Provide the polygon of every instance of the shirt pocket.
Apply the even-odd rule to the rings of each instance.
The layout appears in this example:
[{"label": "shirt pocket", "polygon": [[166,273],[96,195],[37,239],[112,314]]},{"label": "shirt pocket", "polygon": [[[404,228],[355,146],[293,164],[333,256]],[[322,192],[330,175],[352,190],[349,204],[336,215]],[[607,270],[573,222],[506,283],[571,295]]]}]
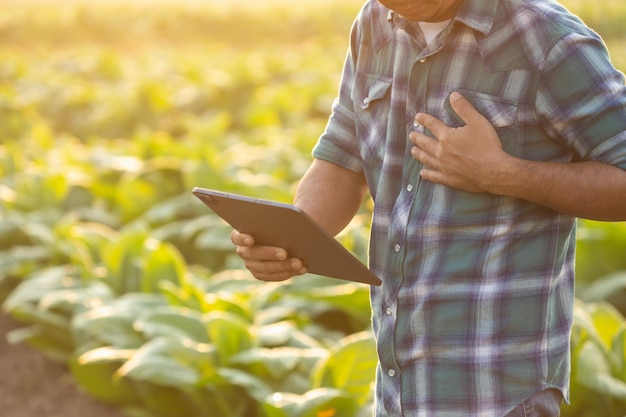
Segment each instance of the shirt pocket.
[{"label": "shirt pocket", "polygon": [[390,109],[390,89],[392,84],[390,79],[381,78],[378,76],[357,72],[351,93],[351,99],[353,103],[356,133],[359,143],[360,154],[365,164],[380,164],[384,156]]},{"label": "shirt pocket", "polygon": [[[518,137],[517,121],[518,109],[518,103],[514,100],[509,99],[487,93],[458,89],[457,91],[470,101],[474,108],[486,118],[496,131],[502,144],[503,148],[509,155],[520,156],[522,152],[522,147]],[[449,95],[444,103],[444,107],[450,119],[448,124],[452,127],[460,127],[466,125],[451,107]]]}]

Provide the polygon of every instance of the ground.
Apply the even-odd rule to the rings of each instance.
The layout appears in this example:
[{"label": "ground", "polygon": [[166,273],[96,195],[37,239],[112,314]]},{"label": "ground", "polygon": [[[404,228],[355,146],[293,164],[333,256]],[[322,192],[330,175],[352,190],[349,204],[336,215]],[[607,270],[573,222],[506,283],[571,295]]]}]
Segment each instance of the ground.
[{"label": "ground", "polygon": [[117,410],[99,402],[79,391],[73,382],[71,375],[63,364],[51,361],[35,350],[23,345],[14,346],[7,343],[6,336],[8,331],[18,326],[6,314],[0,313],[0,415],[4,417],[122,417],[121,413]]}]

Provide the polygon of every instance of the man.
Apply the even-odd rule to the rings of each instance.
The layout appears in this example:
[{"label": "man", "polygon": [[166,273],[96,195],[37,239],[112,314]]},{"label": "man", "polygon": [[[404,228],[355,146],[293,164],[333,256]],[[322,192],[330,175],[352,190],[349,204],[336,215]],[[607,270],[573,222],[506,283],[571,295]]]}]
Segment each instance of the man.
[{"label": "man", "polygon": [[[556,2],[545,0],[369,0],[354,23],[339,94],[326,130],[313,151],[316,159],[300,183],[294,201],[333,235],[347,225],[368,191],[375,202],[370,245],[370,267],[383,281],[382,287],[371,289],[373,324],[379,355],[376,390],[376,416],[464,417],[471,416],[558,416],[561,400],[568,400],[569,356],[574,290],[575,217],[615,221],[626,220],[626,94],[623,75],[613,68],[601,39]],[[252,237],[235,231],[231,238],[247,267],[259,280],[278,281],[306,272],[305,266],[280,248],[256,246]]]}]

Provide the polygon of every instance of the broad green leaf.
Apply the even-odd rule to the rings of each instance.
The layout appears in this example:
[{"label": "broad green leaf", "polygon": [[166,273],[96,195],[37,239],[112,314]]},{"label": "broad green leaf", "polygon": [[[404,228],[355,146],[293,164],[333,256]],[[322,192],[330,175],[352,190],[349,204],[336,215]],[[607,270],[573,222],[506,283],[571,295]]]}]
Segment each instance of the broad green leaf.
[{"label": "broad green leaf", "polygon": [[170,281],[179,284],[184,283],[187,272],[187,268],[185,260],[178,250],[172,245],[152,239],[146,239],[144,246],[144,250],[142,254],[141,292],[159,292],[161,281]]},{"label": "broad green leaf", "polygon": [[220,364],[224,366],[228,365],[232,357],[240,352],[249,350],[257,345],[256,336],[253,332],[253,327],[248,323],[232,313],[213,311],[205,315],[203,319],[207,327],[211,343],[216,347]]},{"label": "broad green leaf", "polygon": [[98,341],[104,344],[120,348],[136,348],[140,346],[144,343],[144,339],[140,333],[134,328],[132,319],[124,315],[112,305],[108,305],[92,309],[76,315],[72,323],[72,330],[75,339],[79,345],[92,341]]},{"label": "broad green leaf", "polygon": [[160,283],[160,291],[167,300],[169,305],[183,307],[200,312],[205,312],[209,310],[206,306],[204,291],[190,282],[182,287],[170,281],[164,281]]},{"label": "broad green leaf", "polygon": [[615,373],[618,378],[626,383],[626,327],[622,327],[613,340],[612,345],[612,358],[614,358],[615,364]]},{"label": "broad green leaf", "polygon": [[254,399],[248,396],[245,390],[239,386],[227,385],[222,385],[218,387],[211,386],[189,389],[185,389],[185,392],[197,411],[195,414],[199,417],[212,417],[216,415],[225,416],[243,416],[256,415],[258,407]]},{"label": "broad green leaf", "polygon": [[247,298],[235,292],[230,292],[221,290],[223,291],[209,291],[204,295],[204,306],[206,313],[217,312],[231,314],[247,322],[251,322],[251,310]]},{"label": "broad green leaf", "polygon": [[79,243],[83,243],[88,251],[88,256],[92,259],[100,263],[102,248],[110,242],[115,240],[118,236],[118,232],[111,227],[100,222],[90,221],[74,221],[69,224],[64,238],[68,240],[71,245]]},{"label": "broad green leaf", "polygon": [[[227,269],[229,268],[218,271],[212,274],[209,281],[205,283],[207,292],[214,294],[230,294],[236,296],[238,302],[246,302],[246,307],[263,295],[267,288],[273,288],[280,287],[280,284],[262,282],[254,279],[250,272],[244,268]],[[232,246],[229,252],[233,252]]]},{"label": "broad green leaf", "polygon": [[168,306],[141,315],[134,323],[134,328],[144,334],[149,340],[158,337],[170,337],[180,339],[189,339],[198,343],[209,343],[210,339],[207,331],[207,327],[203,321],[200,313],[183,308],[177,308]]},{"label": "broad green leaf", "polygon": [[258,312],[254,318],[257,325],[261,327],[270,326],[273,324],[283,322],[293,322],[300,326],[304,323],[309,323],[311,319],[308,317],[303,318],[299,314],[299,310],[294,306],[290,304],[286,305],[279,304],[275,302],[272,304],[270,300],[264,300],[263,306],[258,308]]},{"label": "broad green leaf", "polygon": [[79,288],[53,291],[45,295],[40,299],[39,308],[46,310],[51,310],[60,311],[72,316],[86,310],[110,303],[113,301],[114,296],[111,291],[110,287],[101,282],[96,282],[89,283],[85,288]]},{"label": "broad green leaf", "polygon": [[115,189],[116,193],[115,200],[118,207],[123,215],[123,221],[129,222],[137,218],[147,209],[158,201],[158,192],[155,186],[151,184],[133,172],[127,172],[121,176],[120,181]]},{"label": "broad green leaf", "polygon": [[231,252],[234,250],[232,242],[230,240],[230,236],[232,232],[232,227],[224,223],[217,223],[213,222],[213,227],[207,227],[198,234],[195,240],[196,246],[200,249],[214,251],[224,251]]},{"label": "broad green leaf", "polygon": [[586,304],[576,298],[573,313],[574,317],[573,326],[571,337],[574,346],[582,344],[585,340],[590,339],[599,344],[602,345],[602,340],[595,326],[590,310],[590,305]]},{"label": "broad green leaf", "polygon": [[313,300],[325,302],[333,306],[349,312],[356,317],[365,316],[370,318],[370,306],[369,291],[368,286],[352,283],[343,284],[325,287],[307,289],[306,291],[295,291],[295,294]]},{"label": "broad green leaf", "polygon": [[301,409],[302,397],[299,395],[290,393],[276,392],[267,398],[262,404],[264,414],[268,417],[299,417]]},{"label": "broad green leaf", "polygon": [[69,363],[70,369],[77,384],[91,396],[100,400],[117,405],[125,405],[137,403],[139,399],[132,384],[126,379],[122,378],[114,378],[115,372],[131,357],[134,350],[109,347],[101,347],[86,352],[80,355],[73,355]]},{"label": "broad green leaf", "polygon": [[348,336],[332,348],[329,355],[325,361],[320,362],[320,367],[315,371],[313,387],[332,387],[343,390],[356,400],[358,405],[363,405],[369,398],[375,376],[375,371],[378,359],[375,344],[372,336],[368,331]]},{"label": "broad green leaf", "polygon": [[335,389],[323,388],[319,388],[307,392],[303,397],[303,401],[301,405],[301,417],[316,417],[355,416],[358,408],[356,399],[352,398],[345,392]]},{"label": "broad green leaf", "polygon": [[133,320],[142,314],[146,314],[150,311],[158,310],[167,305],[165,297],[160,294],[142,293],[128,293],[116,298],[113,304],[117,314],[124,316],[131,320]]},{"label": "broad green leaf", "polygon": [[183,386],[193,386],[198,384],[208,375],[214,374],[216,370],[213,356],[213,349],[212,345],[184,342],[170,338],[158,338],[150,341],[136,350],[132,356],[116,373],[121,377],[125,377],[139,381],[147,381],[157,385],[174,387]]},{"label": "broad green leaf", "polygon": [[263,380],[275,391],[302,394],[311,388],[310,376],[315,364],[328,352],[324,349],[273,348],[275,349],[252,349],[242,352],[231,359],[232,366],[246,371]]},{"label": "broad green leaf", "polygon": [[271,390],[262,379],[257,378],[249,373],[236,369],[225,367],[219,367],[215,375],[211,375],[202,382],[208,387],[225,385],[232,386],[238,386],[242,388],[253,398],[260,402],[261,401],[271,394]]},{"label": "broad green leaf", "polygon": [[267,398],[262,405],[267,416],[276,417],[351,417],[356,415],[357,405],[348,395],[340,390],[324,388],[320,388],[311,390],[302,395],[296,395],[291,393],[279,392],[273,394]]},{"label": "broad green leaf", "polygon": [[75,348],[70,336],[66,331],[56,329],[36,324],[12,330],[6,334],[7,342],[15,345],[24,343],[39,351],[49,358],[62,363],[66,363]]},{"label": "broad green leaf", "polygon": [[[152,224],[162,224],[173,221],[181,217],[181,214],[189,211],[189,207],[193,197],[190,193],[185,193],[160,202],[148,210],[140,219]],[[187,222],[176,223],[180,226],[178,227],[183,227]]]},{"label": "broad green leaf", "polygon": [[[69,336],[70,319],[67,315],[60,312],[42,309],[32,304],[24,304],[19,307],[10,311],[10,315],[18,322],[26,324],[33,324],[40,326],[44,329],[49,329],[51,333],[58,333],[60,338]],[[66,342],[71,343],[69,339]]]},{"label": "broad green leaf", "polygon": [[110,273],[106,280],[118,294],[134,292],[139,292],[141,287],[141,272],[140,257],[144,250],[144,243],[148,236],[146,232],[139,231],[123,232],[118,238],[103,248],[103,258],[105,266]]},{"label": "broad green leaf", "polygon": [[[291,293],[306,300],[310,303],[313,302],[317,305],[326,305],[326,311],[318,313],[318,323],[325,315],[330,314],[330,323],[319,323],[326,324],[331,328],[341,330],[348,334],[368,329],[371,316],[371,311],[369,297],[369,289],[364,285],[349,283],[329,286],[315,287],[303,289],[296,287]],[[342,316],[340,321],[333,318],[337,315]]]},{"label": "broad green leaf", "polygon": [[22,228],[27,236],[32,240],[39,243],[43,244],[49,247],[53,248],[57,242],[54,232],[54,229],[51,225],[37,222],[23,224]]},{"label": "broad green leaf", "polygon": [[626,324],[624,317],[611,305],[607,303],[600,303],[598,304],[588,304],[588,308],[590,312],[593,322],[607,352],[611,351],[611,345],[614,337]]},{"label": "broad green leaf", "polygon": [[52,254],[50,248],[43,245],[35,245],[31,246],[15,246],[9,249],[0,252],[0,282],[4,277],[15,276],[23,276],[27,275],[31,272],[40,267],[41,263],[51,258]]},{"label": "broad green leaf", "polygon": [[210,212],[207,212],[208,208],[198,200],[193,202],[201,208],[201,213],[205,212],[206,214],[201,214],[195,217],[186,221],[181,225],[180,232],[184,239],[187,240],[193,239],[197,235],[206,229],[210,229],[217,226],[220,227],[224,227],[224,222],[217,216]]},{"label": "broad green leaf", "polygon": [[267,347],[275,347],[284,346],[300,348],[322,348],[322,345],[310,336],[298,329],[294,323],[290,321],[283,321],[281,322],[261,326],[259,330],[259,337],[261,345]]},{"label": "broad green leaf", "polygon": [[604,355],[602,349],[592,342],[588,341],[582,345],[577,356],[574,360],[576,361],[577,373],[575,381],[590,390],[602,395],[622,400],[626,400],[626,382],[618,379],[611,375],[610,365]]},{"label": "broad green leaf", "polygon": [[600,276],[605,276],[614,272],[626,269],[626,259],[623,255],[626,244],[626,222],[603,222],[587,220],[578,220],[579,225],[577,234],[576,267],[578,291],[582,296],[585,284],[595,282]]},{"label": "broad green leaf", "polygon": [[31,304],[37,304],[43,296],[53,291],[83,288],[83,283],[75,275],[72,267],[63,265],[48,268],[39,271],[23,281],[7,299],[3,305],[3,309],[9,312],[21,309],[24,305]]},{"label": "broad green leaf", "polygon": [[174,387],[192,385],[197,384],[200,380],[200,376],[196,369],[190,366],[189,367],[164,357],[151,356],[147,356],[140,359],[133,359],[125,366],[120,370],[121,376],[140,381],[149,381],[155,384]]},{"label": "broad green leaf", "polygon": [[[194,403],[187,392],[194,389],[175,384],[165,384],[163,385],[146,380],[134,380],[133,384],[144,406],[150,412],[145,417],[210,417],[210,413],[214,413],[216,410],[198,410]],[[141,413],[137,414],[143,417]]]},{"label": "broad green leaf", "polygon": [[622,312],[626,312],[626,272],[622,269],[605,276],[599,277],[591,283],[589,287],[578,291],[579,297],[587,302],[608,302]]},{"label": "broad green leaf", "polygon": [[621,271],[604,277],[592,283],[580,296],[580,298],[587,302],[604,300],[611,295],[618,291],[626,289],[626,273]]},{"label": "broad green leaf", "polygon": [[302,349],[287,347],[281,347],[279,348],[255,348],[243,351],[231,358],[231,363],[233,366],[242,367],[258,377],[264,379],[277,381],[281,381],[290,374],[300,373],[308,376],[312,368],[312,364],[318,361],[327,354],[326,349]]}]

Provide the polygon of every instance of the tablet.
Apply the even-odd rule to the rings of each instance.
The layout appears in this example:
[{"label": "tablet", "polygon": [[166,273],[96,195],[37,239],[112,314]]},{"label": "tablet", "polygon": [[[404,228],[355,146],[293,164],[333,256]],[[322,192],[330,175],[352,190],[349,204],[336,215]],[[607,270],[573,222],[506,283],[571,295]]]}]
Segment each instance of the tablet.
[{"label": "tablet", "polygon": [[358,259],[316,223],[301,209],[293,205],[254,198],[196,187],[191,191],[214,212],[234,228],[239,231],[253,236],[257,244],[279,247],[285,249],[291,257],[301,259],[308,272],[329,277],[380,286],[381,280],[375,275]]}]

